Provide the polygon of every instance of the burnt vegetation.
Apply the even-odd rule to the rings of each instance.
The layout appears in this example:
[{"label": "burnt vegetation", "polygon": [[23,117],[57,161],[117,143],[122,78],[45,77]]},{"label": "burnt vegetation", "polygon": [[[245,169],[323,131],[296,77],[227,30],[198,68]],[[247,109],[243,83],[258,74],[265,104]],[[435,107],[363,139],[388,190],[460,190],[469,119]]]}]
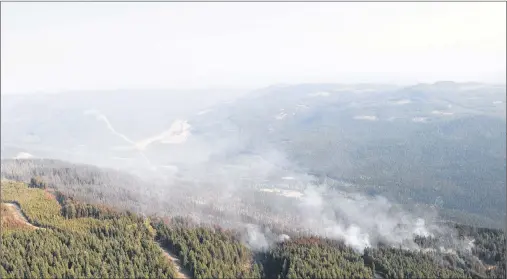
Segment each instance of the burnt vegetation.
[{"label": "burnt vegetation", "polygon": [[[2,176],[12,181],[2,180],[2,203],[13,202],[19,205],[28,222],[35,225],[37,229],[27,229],[2,217],[2,257],[0,263],[0,274],[2,278],[40,277],[73,278],[85,277],[102,278],[175,278],[175,265],[163,255],[161,247],[170,251],[180,259],[182,267],[194,278],[505,278],[505,234],[500,230],[454,224],[458,239],[474,239],[473,245],[469,251],[441,251],[438,239],[421,237],[414,239],[421,249],[413,250],[385,245],[356,251],[341,241],[303,235],[289,231],[284,232],[291,236],[289,240],[275,242],[264,250],[253,249],[242,241],[240,231],[196,223],[190,219],[181,217],[149,217],[134,213],[132,204],[141,202],[136,198],[135,179],[126,178],[116,172],[87,166],[71,165],[49,160],[29,160],[17,162],[2,162]],[[103,195],[92,204],[85,201]],[[2,213],[9,214],[3,205]],[[25,181],[20,183],[13,180]]]}]

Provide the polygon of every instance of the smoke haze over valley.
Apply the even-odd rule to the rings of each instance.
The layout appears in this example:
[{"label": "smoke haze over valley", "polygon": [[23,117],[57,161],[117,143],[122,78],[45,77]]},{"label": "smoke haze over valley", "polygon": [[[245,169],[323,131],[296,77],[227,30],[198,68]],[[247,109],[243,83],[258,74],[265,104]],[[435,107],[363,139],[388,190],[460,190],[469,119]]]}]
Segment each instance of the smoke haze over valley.
[{"label": "smoke haze over valley", "polygon": [[[134,198],[130,208],[142,213],[163,216],[191,216],[195,221],[235,228],[251,228],[252,224],[344,240],[349,245],[359,250],[382,243],[414,248],[413,235],[429,236],[446,229],[442,221],[471,221],[486,226],[501,227],[506,214],[502,213],[505,202],[505,105],[505,86],[444,82],[405,87],[374,85],[311,84],[269,87],[230,101],[192,108],[175,115],[173,108],[179,108],[183,103],[165,101],[167,95],[147,92],[140,93],[103,92],[100,98],[87,98],[89,93],[66,95],[41,95],[35,99],[22,96],[2,96],[2,175],[12,178],[27,157],[40,167],[26,166],[29,173],[41,171],[42,177],[51,177],[52,163],[37,158],[55,159],[116,169],[138,177],[139,184],[113,185],[131,193]],[[276,234],[265,240],[264,230],[259,232],[250,245],[263,247],[277,238]],[[81,192],[82,197],[93,203],[92,195]],[[484,169],[480,173],[471,171],[464,177],[461,171]],[[418,116],[427,120],[421,124],[412,120]],[[445,110],[453,114],[434,114],[435,110]],[[113,106],[121,101],[122,106]]]},{"label": "smoke haze over valley", "polygon": [[[1,175],[2,179],[2,243],[8,257],[0,261],[0,278],[28,277],[301,278],[491,278],[505,275],[506,194],[506,55],[505,3],[157,3],[2,3]],[[55,255],[56,264],[45,259],[41,253]]]}]

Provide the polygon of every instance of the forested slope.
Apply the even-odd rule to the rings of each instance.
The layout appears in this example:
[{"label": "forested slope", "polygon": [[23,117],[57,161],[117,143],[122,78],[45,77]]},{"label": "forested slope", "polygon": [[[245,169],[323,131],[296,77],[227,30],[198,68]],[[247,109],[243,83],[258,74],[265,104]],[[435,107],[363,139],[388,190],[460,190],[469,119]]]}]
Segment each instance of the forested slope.
[{"label": "forested slope", "polygon": [[127,211],[120,211],[104,206],[90,205],[45,187],[42,181],[35,179],[29,184],[2,180],[2,203],[13,202],[19,205],[27,220],[38,228],[22,226],[2,216],[2,255],[0,263],[1,278],[40,277],[73,278],[85,277],[102,278],[175,278],[175,267],[163,254],[158,244],[178,256],[184,268],[195,278],[405,278],[505,278],[505,239],[503,231],[457,225],[458,238],[472,238],[476,241],[470,251],[442,251],[438,246],[439,242],[431,238],[416,238],[420,251],[382,245],[359,252],[339,241],[315,237],[301,236],[288,232],[293,238],[275,243],[265,250],[252,250],[242,240],[240,231],[196,224],[185,218],[143,218]]},{"label": "forested slope", "polygon": [[41,189],[30,189],[24,183],[2,181],[2,202],[13,201],[19,205],[30,222],[43,229],[29,229],[9,226],[12,224],[2,222],[2,255],[0,265],[0,278],[46,278],[50,277],[63,278],[163,278],[173,278],[174,272],[173,268],[163,255],[160,249],[153,240],[154,232],[147,221],[132,214],[116,214],[107,218],[101,216],[101,209],[92,207],[95,214],[85,214],[79,217],[74,214],[63,214],[62,207],[54,197]]},{"label": "forested slope", "polygon": [[142,180],[137,177],[125,172],[83,164],[75,164],[58,160],[44,159],[11,160],[9,159],[1,161],[1,176],[4,178],[28,183],[32,177],[39,177],[46,182],[47,186],[65,194],[90,203],[100,203],[113,205],[118,208],[134,211],[144,211],[149,208],[141,208],[141,206],[149,204],[146,199],[156,195],[150,192],[151,187]]},{"label": "forested slope", "polygon": [[154,227],[157,229],[157,240],[165,247],[179,256],[182,260],[183,265],[189,270],[194,278],[259,278],[261,275],[261,268],[258,263],[253,263],[253,253],[245,246],[230,232],[208,228],[198,227],[193,227],[175,224],[169,227],[161,222],[157,222]]}]

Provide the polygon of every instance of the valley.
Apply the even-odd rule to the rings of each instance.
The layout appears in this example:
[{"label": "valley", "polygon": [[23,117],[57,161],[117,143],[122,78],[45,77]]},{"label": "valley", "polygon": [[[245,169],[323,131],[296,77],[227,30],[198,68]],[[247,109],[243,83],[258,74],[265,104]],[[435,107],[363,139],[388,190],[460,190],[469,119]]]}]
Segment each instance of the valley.
[{"label": "valley", "polygon": [[[291,278],[305,276],[316,277],[391,278],[407,277],[428,278],[438,275],[447,278],[490,278],[505,273],[504,259],[505,243],[503,232],[490,229],[475,228],[463,226],[449,227],[452,241],[465,237],[463,244],[473,237],[474,243],[469,249],[456,242],[454,247],[441,236],[417,236],[414,240],[418,248],[397,248],[386,243],[379,243],[364,250],[358,250],[342,241],[319,237],[289,229],[259,227],[253,224],[243,228],[222,227],[208,223],[197,223],[192,218],[161,216],[141,217],[131,212],[112,208],[96,203],[92,205],[81,202],[52,189],[50,196],[46,190],[15,181],[2,180],[2,212],[24,222],[24,227],[2,215],[2,244],[7,257],[0,261],[0,273],[4,279],[20,276],[38,276],[33,271],[40,270],[41,274],[60,274],[65,277],[82,276],[98,277],[109,276],[129,276],[128,274],[147,274],[147,269],[137,270],[139,261],[138,256],[144,255],[148,265],[160,265],[156,274],[176,278],[272,277]],[[48,264],[31,257],[33,242],[24,239],[44,237],[45,247],[37,252],[51,251],[61,255],[57,260],[67,262],[66,266],[44,267]],[[78,250],[87,247],[86,253],[99,253],[96,257],[105,259],[104,263],[95,267],[92,260],[86,269],[79,260],[64,250],[73,247]],[[19,266],[39,266],[33,270],[13,269],[13,263],[21,263],[15,255],[19,255],[27,262]],[[115,254],[123,258],[120,265],[113,260],[108,249],[116,249]],[[454,250],[450,254],[437,249],[438,245],[444,245]],[[142,248],[131,243],[129,239],[141,241]],[[405,263],[399,266],[388,262],[400,260]],[[63,241],[62,246],[52,246],[54,241]],[[36,226],[44,227],[43,232],[38,232]],[[419,265],[413,265],[410,261],[417,261]],[[124,243],[119,246],[107,243]],[[9,251],[25,247],[17,252]]]},{"label": "valley", "polygon": [[313,1],[244,1],[147,1],[76,1],[46,1],[1,1],[0,201],[0,279],[58,278],[298,279],[464,279],[506,279],[507,175],[506,3],[499,1],[460,3],[369,1]]},{"label": "valley", "polygon": [[[2,240],[11,255],[1,263],[2,278],[45,276],[49,274],[65,277],[110,277],[229,278],[328,278],[488,278],[504,276],[505,239],[502,230],[505,220],[505,120],[498,102],[505,102],[505,88],[486,85],[471,87],[456,83],[436,84],[400,88],[369,85],[343,87],[331,84],[313,84],[271,87],[254,92],[236,100],[174,116],[164,115],[163,110],[136,115],[138,125],[126,125],[131,111],[144,109],[129,101],[120,111],[97,109],[82,113],[99,104],[75,104],[65,98],[59,106],[74,108],[63,111],[53,110],[50,96],[33,100],[32,111],[26,111],[22,102],[8,105],[3,125],[1,175],[2,191]],[[34,261],[27,253],[48,253],[56,255],[57,262]],[[47,238],[48,248],[33,252],[31,238]],[[79,250],[102,260],[84,264],[76,254]],[[160,95],[143,104],[147,109],[162,101]],[[8,122],[22,111],[27,113],[14,124]],[[17,269],[13,266],[38,266],[35,270]],[[34,178],[44,184],[31,185]]]}]

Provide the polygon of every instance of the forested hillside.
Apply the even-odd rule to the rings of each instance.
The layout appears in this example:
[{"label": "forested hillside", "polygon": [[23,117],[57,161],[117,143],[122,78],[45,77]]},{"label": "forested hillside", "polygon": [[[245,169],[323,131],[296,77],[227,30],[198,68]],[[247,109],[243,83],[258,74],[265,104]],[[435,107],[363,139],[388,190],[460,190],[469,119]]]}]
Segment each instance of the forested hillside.
[{"label": "forested hillside", "polygon": [[161,250],[153,240],[154,232],[147,221],[132,214],[126,213],[104,214],[101,208],[89,206],[90,210],[79,215],[73,214],[65,214],[65,210],[51,194],[41,189],[28,188],[24,183],[2,181],[2,203],[13,202],[20,206],[22,212],[35,227],[20,227],[6,221],[2,217],[2,254],[0,266],[0,278],[81,278],[85,277],[102,278],[174,278],[174,268],[164,257]]},{"label": "forested hillside", "polygon": [[246,248],[232,233],[208,228],[196,227],[174,224],[170,227],[159,221],[155,226],[157,233],[157,240],[165,247],[181,257],[183,264],[191,273],[194,278],[259,278],[261,275],[261,269],[258,263],[253,263],[253,253]]},{"label": "forested hillside", "polygon": [[[184,114],[175,113],[193,102],[173,100],[162,92],[135,94],[127,91],[101,92],[100,96],[96,92],[44,95],[35,98],[24,96],[2,96],[2,159],[17,158],[51,158],[171,177],[175,175],[191,181],[206,183],[213,179],[210,170],[219,165],[224,168],[233,165],[235,171],[218,183],[224,183],[238,176],[262,180],[292,176],[288,171],[348,182],[347,186],[335,184],[339,190],[346,188],[363,194],[384,196],[393,202],[408,205],[417,204],[428,206],[438,205],[447,220],[493,228],[505,228],[506,89],[504,84],[440,82],[402,86],[371,84],[335,84],[329,83],[291,84],[261,88],[231,102],[221,103]],[[88,201],[112,202],[130,209],[156,212],[155,203],[138,202],[137,189],[142,189],[146,196],[157,197],[159,193],[148,193],[157,187],[131,177],[125,180],[115,178],[115,171],[108,170],[94,177],[104,176],[105,188],[86,180],[87,190],[80,189],[75,182],[77,177],[84,178],[81,170],[74,172],[73,167],[65,166],[71,168],[54,175],[68,181],[67,186],[60,188]],[[11,177],[31,178],[31,167],[51,177],[53,167],[62,167],[61,163],[3,161],[2,172]],[[184,142],[159,141],[173,128],[173,123],[185,123],[191,126],[190,134],[174,131]],[[277,166],[266,171],[249,168],[256,157],[262,157]],[[249,170],[238,173],[241,166]],[[98,171],[79,165],[94,173]],[[182,206],[174,205],[173,212]],[[123,106],[117,106],[120,99]]]},{"label": "forested hillside", "polygon": [[135,211],[147,210],[148,208],[142,206],[147,205],[146,198],[154,196],[146,182],[136,177],[125,172],[83,164],[74,164],[58,160],[44,159],[33,159],[29,160],[1,160],[1,172],[2,178],[25,182],[27,183],[34,177],[38,177],[45,181],[47,186],[68,195],[84,201],[114,205],[115,207]]},{"label": "forested hillside", "polygon": [[360,254],[340,242],[314,238],[301,238],[280,243],[271,250],[264,253],[262,260],[265,266],[265,275],[270,278],[289,278],[293,279],[298,278],[373,278],[373,274],[374,270],[365,264]]},{"label": "forested hillside", "polygon": [[24,0],[1,0],[0,177],[0,279],[62,278],[287,279],[434,279],[507,279],[507,163],[506,4],[480,3],[406,3],[259,3],[185,3],[206,1],[152,1],[162,3],[10,4]]},{"label": "forested hillside", "polygon": [[[412,250],[384,245],[370,248],[360,253],[340,241],[314,237],[300,236],[289,232],[292,238],[275,243],[266,250],[251,250],[242,240],[240,231],[200,225],[184,218],[145,218],[127,211],[120,211],[104,206],[87,204],[47,187],[44,181],[34,178],[30,184],[2,180],[2,234],[2,255],[0,265],[1,278],[40,277],[77,278],[82,277],[105,278],[175,278],[175,268],[172,261],[162,255],[163,247],[178,257],[184,269],[194,278],[505,278],[505,240],[503,231],[457,225],[458,238],[474,238],[474,245],[470,251],[447,251],[439,249],[437,240],[430,238],[416,238],[421,250]],[[19,206],[23,218],[16,215],[10,205]],[[33,225],[22,226],[23,221]]]}]

